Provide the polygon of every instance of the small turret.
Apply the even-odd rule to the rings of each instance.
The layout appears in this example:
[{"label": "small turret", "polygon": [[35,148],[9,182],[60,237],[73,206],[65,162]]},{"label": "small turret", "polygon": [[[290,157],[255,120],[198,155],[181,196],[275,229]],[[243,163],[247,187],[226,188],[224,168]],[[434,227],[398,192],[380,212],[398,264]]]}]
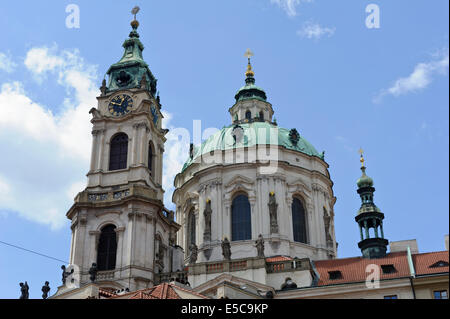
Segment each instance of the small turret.
[{"label": "small turret", "polygon": [[[366,175],[366,169],[364,162],[363,151],[360,149],[361,157],[361,167],[362,175],[357,182],[358,189],[357,191],[361,198],[362,204],[355,219],[360,228],[360,232],[361,240],[358,244],[364,258],[383,258],[386,254],[388,244],[388,240],[384,239],[383,223],[384,215],[376,205],[373,200],[373,194],[375,191],[373,179]],[[370,231],[372,227],[374,231],[374,236],[371,238]]]}]

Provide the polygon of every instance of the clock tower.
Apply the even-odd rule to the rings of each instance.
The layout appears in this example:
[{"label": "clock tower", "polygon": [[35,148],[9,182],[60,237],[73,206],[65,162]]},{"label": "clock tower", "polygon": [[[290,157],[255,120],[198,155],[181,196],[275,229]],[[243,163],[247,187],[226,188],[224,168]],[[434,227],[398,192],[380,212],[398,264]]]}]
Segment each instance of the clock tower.
[{"label": "clock tower", "polygon": [[[123,42],[124,53],[120,61],[112,65],[107,72],[108,80],[104,79],[100,91],[97,107],[91,110],[93,128],[92,133],[93,138],[91,159],[87,187],[75,197],[75,202],[68,212],[67,217],[71,220],[72,238],[71,244],[70,263],[74,268],[77,289],[93,281],[102,288],[114,290],[121,289],[135,290],[154,286],[156,274],[173,271],[172,259],[176,233],[180,227],[174,220],[174,213],[165,209],[163,202],[162,167],[165,138],[168,130],[162,128],[162,117],[160,100],[156,93],[157,81],[150,70],[142,55],[144,48],[138,32],[139,23],[135,18],[131,23],[132,29],[128,39]],[[65,294],[69,288],[60,287],[57,294]]]}]

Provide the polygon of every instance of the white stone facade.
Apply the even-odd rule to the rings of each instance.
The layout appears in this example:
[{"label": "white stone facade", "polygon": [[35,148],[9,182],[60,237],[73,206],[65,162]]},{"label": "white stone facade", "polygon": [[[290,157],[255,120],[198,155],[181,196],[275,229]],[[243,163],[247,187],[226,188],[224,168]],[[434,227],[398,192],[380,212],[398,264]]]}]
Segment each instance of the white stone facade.
[{"label": "white stone facade", "polygon": [[[239,194],[246,194],[251,206],[251,240],[231,241],[232,259],[253,258],[257,256],[255,242],[261,233],[265,242],[265,256],[274,256],[281,255],[314,260],[336,258],[336,244],[334,230],[334,206],[336,199],[333,192],[327,164],[318,157],[287,149],[282,146],[258,144],[254,146],[223,150],[215,150],[196,159],[181,173],[176,176],[173,201],[176,205],[176,221],[182,225],[177,237],[177,244],[185,248],[185,262],[189,262],[188,236],[191,236],[188,221],[188,213],[195,212],[195,235],[198,252],[197,263],[219,261],[223,260],[221,243],[224,238],[231,240],[231,208],[233,199]],[[292,216],[292,203],[294,198],[298,198],[302,203],[306,213],[307,244],[294,241]],[[238,120],[242,120],[246,110],[250,109],[254,112],[265,111],[265,121],[272,121],[273,111],[270,104],[259,100],[239,101],[230,111],[233,119],[238,113]],[[278,232],[271,233],[269,205],[269,193],[274,193],[278,207],[277,212]],[[211,201],[211,240],[204,240],[205,220],[204,212],[207,201]],[[211,278],[204,277],[201,281],[195,276],[190,275],[188,280],[196,286]],[[258,156],[269,151],[270,166]],[[243,276],[251,281],[253,277],[261,277],[252,270]]]}]

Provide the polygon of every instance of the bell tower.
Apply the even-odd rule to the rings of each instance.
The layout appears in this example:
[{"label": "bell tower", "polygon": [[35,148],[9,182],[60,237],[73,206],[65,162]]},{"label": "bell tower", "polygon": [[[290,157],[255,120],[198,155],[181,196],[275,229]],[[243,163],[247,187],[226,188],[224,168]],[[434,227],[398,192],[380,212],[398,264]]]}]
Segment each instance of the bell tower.
[{"label": "bell tower", "polygon": [[[108,289],[128,289],[132,291],[153,286],[155,282],[155,274],[172,271],[171,251],[179,225],[174,222],[174,213],[166,210],[163,203],[162,166],[165,138],[168,131],[161,126],[162,118],[160,99],[156,94],[157,81],[143,57],[144,48],[138,32],[139,23],[136,19],[137,7],[132,12],[135,17],[131,23],[132,31],[123,43],[124,53],[120,61],[112,65],[107,72],[108,80],[104,79],[100,91],[97,107],[91,110],[93,128],[92,133],[93,138],[91,160],[86,189],[78,194],[73,205],[66,215],[71,220],[72,238],[70,260],[75,269],[75,277],[78,278],[80,287],[93,281],[99,286]],[[94,271],[96,276],[90,276]]]}]

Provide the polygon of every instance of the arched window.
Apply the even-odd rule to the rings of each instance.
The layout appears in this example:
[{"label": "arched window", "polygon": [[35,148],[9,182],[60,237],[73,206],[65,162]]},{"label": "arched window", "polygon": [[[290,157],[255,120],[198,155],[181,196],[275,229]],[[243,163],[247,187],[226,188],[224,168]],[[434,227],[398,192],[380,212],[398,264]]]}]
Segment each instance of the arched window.
[{"label": "arched window", "polygon": [[153,143],[149,142],[148,149],[148,168],[153,174],[153,149],[152,144]]},{"label": "arched window", "polygon": [[297,242],[303,243],[307,243],[306,228],[306,217],[304,207],[302,203],[298,198],[294,198],[293,200],[292,207],[292,215],[293,227],[294,241]]},{"label": "arched window", "polygon": [[187,242],[187,250],[190,251],[190,248],[191,244],[196,244],[196,222],[195,213],[194,209],[192,209],[189,214],[188,217]]},{"label": "arched window", "polygon": [[245,117],[247,120],[251,120],[252,116],[251,112],[248,110],[247,112],[246,110]]},{"label": "arched window", "polygon": [[101,231],[98,246],[97,266],[99,271],[111,270],[115,269],[116,263],[117,243],[116,238],[116,234],[115,229],[117,228],[113,225],[106,225]]},{"label": "arched window", "polygon": [[110,171],[123,169],[127,168],[128,143],[128,136],[123,133],[115,135],[110,144],[110,154],[109,169]]},{"label": "arched window", "polygon": [[260,111],[259,115],[259,119],[262,123],[264,120],[264,112],[262,111]]},{"label": "arched window", "polygon": [[231,215],[232,223],[232,241],[247,240],[251,239],[251,214],[250,203],[246,195],[239,195],[235,197],[232,203],[232,217]]}]

